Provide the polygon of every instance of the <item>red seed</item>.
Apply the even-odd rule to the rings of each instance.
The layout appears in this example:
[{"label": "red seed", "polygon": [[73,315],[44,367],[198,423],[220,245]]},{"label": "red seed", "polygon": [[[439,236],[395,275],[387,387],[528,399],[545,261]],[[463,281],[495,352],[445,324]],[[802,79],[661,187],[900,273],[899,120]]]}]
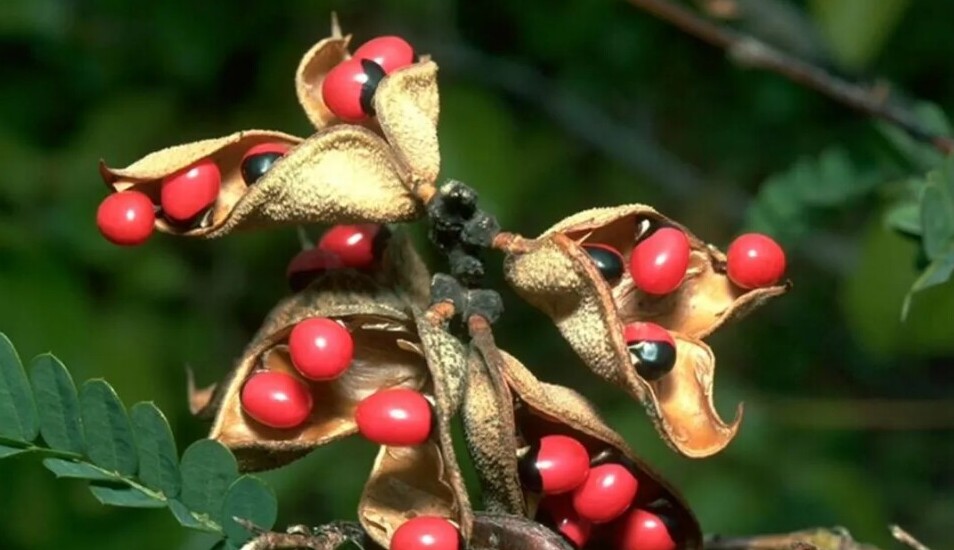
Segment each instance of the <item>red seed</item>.
[{"label": "red seed", "polygon": [[241,393],[241,402],[244,412],[261,424],[274,428],[293,428],[302,424],[311,414],[313,403],[312,396],[307,385],[288,373],[263,371],[252,374],[245,383]]},{"label": "red seed", "polygon": [[741,288],[750,289],[770,286],[775,284],[783,277],[786,267],[786,260],[784,251],[773,239],[765,235],[757,233],[748,233],[740,236],[733,241],[727,252],[727,269],[730,280]]},{"label": "red seed", "polygon": [[572,500],[568,494],[554,497],[547,497],[540,502],[540,507],[549,517],[554,528],[577,548],[583,548],[590,539],[592,524],[579,516],[573,507]]},{"label": "red seed", "polygon": [[385,73],[389,74],[396,70],[413,64],[415,56],[413,48],[409,43],[397,36],[383,36],[372,39],[365,43],[354,52],[353,57],[361,59],[367,59],[373,61],[382,67]]},{"label": "red seed", "polygon": [[140,192],[132,190],[128,190],[109,195],[102,201],[97,211],[97,225],[101,233],[106,239],[115,244],[125,246],[139,245],[146,241],[154,231],[155,215],[154,205],[148,196]]},{"label": "red seed", "polygon": [[367,269],[373,266],[375,262],[375,239],[383,226],[376,224],[357,224],[355,225],[337,225],[328,230],[322,237],[316,247],[335,254],[341,259],[343,266],[356,269]]},{"label": "red seed", "polygon": [[286,275],[290,288],[295,292],[302,290],[306,287],[317,277],[326,271],[343,267],[343,263],[337,254],[314,247],[301,251],[289,263],[286,270]]},{"label": "red seed", "polygon": [[217,200],[221,186],[221,173],[216,163],[209,158],[196,163],[189,167],[167,177],[163,181],[160,200],[163,214],[172,221],[182,223],[190,221],[209,207]]},{"label": "red seed", "polygon": [[295,325],[290,334],[288,343],[290,356],[295,367],[304,376],[312,380],[330,380],[341,376],[349,367],[353,358],[354,343],[350,332],[340,324],[328,318],[311,318],[302,321]]},{"label": "red seed", "polygon": [[573,507],[582,518],[595,523],[603,523],[611,521],[621,515],[630,505],[636,494],[638,486],[637,480],[628,469],[621,465],[609,463],[591,468],[588,479],[573,492]]},{"label": "red seed", "polygon": [[460,550],[460,535],[458,530],[451,522],[444,518],[433,516],[419,516],[403,522],[394,532],[389,546],[390,550]]},{"label": "red seed", "polygon": [[358,122],[364,119],[371,113],[373,95],[380,80],[384,75],[384,68],[370,60],[353,57],[340,63],[329,71],[322,82],[321,91],[324,103],[334,115],[348,122]]},{"label": "red seed", "polygon": [[426,398],[419,392],[404,388],[397,388],[379,391],[367,397],[358,404],[355,413],[355,418],[359,432],[367,439],[380,445],[399,446],[414,446],[425,442],[429,438],[432,424],[432,415],[430,405]]},{"label": "red seed", "polygon": [[274,163],[283,156],[291,149],[291,145],[284,143],[274,142],[276,143],[260,143],[250,148],[244,155],[241,163],[240,170],[243,180],[248,185],[252,185],[256,182],[269,171]]},{"label": "red seed", "polygon": [[672,227],[662,227],[637,244],[632,252],[630,260],[630,271],[635,285],[644,292],[655,295],[668,294],[679,287],[687,271],[690,253],[689,240],[683,231]]},{"label": "red seed", "polygon": [[616,550],[675,550],[676,544],[664,522],[656,515],[648,511],[640,509],[631,509],[621,518],[616,526],[614,541]]},{"label": "red seed", "polygon": [[584,482],[589,472],[589,456],[587,450],[579,441],[565,435],[549,435],[541,438],[528,454],[521,458],[520,465],[521,478],[525,486],[548,495],[554,495],[568,492],[573,490]]}]

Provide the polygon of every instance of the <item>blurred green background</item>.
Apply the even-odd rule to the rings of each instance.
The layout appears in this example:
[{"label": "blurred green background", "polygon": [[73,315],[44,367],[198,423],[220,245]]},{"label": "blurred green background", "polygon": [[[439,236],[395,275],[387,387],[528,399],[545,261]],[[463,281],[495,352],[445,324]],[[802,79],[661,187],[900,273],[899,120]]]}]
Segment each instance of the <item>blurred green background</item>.
[{"label": "blurred green background", "polygon": [[[634,447],[684,490],[708,533],[734,534],[786,531],[817,525],[846,525],[858,538],[891,547],[886,525],[898,522],[936,548],[949,546],[954,516],[954,283],[917,294],[907,323],[899,321],[902,299],[915,278],[917,245],[886,229],[882,217],[906,174],[874,124],[827,99],[773,75],[739,69],[718,50],[699,43],[620,0],[442,2],[438,0],[230,2],[86,0],[4,0],[0,5],[0,49],[4,63],[0,102],[0,327],[27,358],[48,350],[60,356],[78,380],[103,376],[128,403],[153,399],[169,416],[181,448],[205,434],[206,425],[189,417],[185,401],[185,365],[193,366],[202,384],[222,377],[270,307],[285,294],[284,267],[299,246],[294,228],[195,242],[158,235],[136,250],[112,247],[95,230],[94,211],[106,192],[95,169],[100,158],[119,166],[165,146],[250,128],[271,128],[306,136],[311,130],[294,96],[293,75],[301,54],[328,32],[331,9],[358,44],[378,34],[402,34],[439,63],[443,175],[469,182],[507,229],[533,234],[583,207],[648,202],[721,247],[747,227],[769,231],[788,244],[794,291],[711,339],[719,359],[716,402],[725,417],[743,400],[747,414],[740,434],[725,452],[704,462],[680,458],[661,443],[639,405],[585,373],[550,323],[506,291],[508,311],[499,325],[498,341],[545,378],[574,386],[594,398]],[[915,96],[954,111],[953,4],[948,0],[721,1],[692,3],[693,7],[737,6],[741,17],[726,22],[839,72],[863,78],[879,74]],[[80,483],[56,481],[33,457],[21,456],[0,464],[0,549],[201,549],[209,542],[179,528],[168,512],[109,509],[98,505]],[[285,469],[265,475],[280,493],[280,525],[351,518],[375,448],[355,439],[323,449]],[[786,195],[793,167],[834,149],[840,196],[825,203]]]}]

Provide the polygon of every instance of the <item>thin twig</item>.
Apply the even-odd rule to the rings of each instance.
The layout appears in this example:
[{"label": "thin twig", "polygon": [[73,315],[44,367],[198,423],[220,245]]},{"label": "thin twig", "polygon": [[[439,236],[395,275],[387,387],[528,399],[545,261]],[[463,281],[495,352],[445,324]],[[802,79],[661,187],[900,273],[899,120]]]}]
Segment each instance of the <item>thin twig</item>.
[{"label": "thin twig", "polygon": [[891,525],[890,530],[893,537],[900,542],[908,546],[914,550],[930,550],[928,547],[920,542],[898,525]]},{"label": "thin twig", "polygon": [[891,102],[881,87],[861,85],[833,75],[820,68],[798,59],[756,38],[742,34],[702,18],[691,10],[667,0],[627,0],[633,5],[714,46],[724,49],[733,60],[742,65],[773,72],[823,94],[865,114],[885,120],[904,130],[913,138],[931,145],[945,155],[954,154],[954,139],[936,134],[926,128],[908,111]]}]

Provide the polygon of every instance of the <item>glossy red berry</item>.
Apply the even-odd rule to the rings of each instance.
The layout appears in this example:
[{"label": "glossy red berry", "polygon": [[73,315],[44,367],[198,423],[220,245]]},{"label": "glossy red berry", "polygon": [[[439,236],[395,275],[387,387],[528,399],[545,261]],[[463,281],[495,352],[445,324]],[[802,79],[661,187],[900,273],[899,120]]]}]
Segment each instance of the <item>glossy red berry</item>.
[{"label": "glossy red berry", "polygon": [[681,283],[687,271],[690,253],[689,240],[683,231],[672,227],[661,227],[638,242],[632,252],[630,260],[630,270],[635,286],[644,292],[655,295],[667,294],[675,290]]},{"label": "glossy red berry", "polygon": [[403,388],[396,388],[379,391],[367,397],[358,404],[355,413],[355,418],[359,432],[366,438],[381,445],[398,446],[414,446],[425,442],[431,433],[432,419],[430,404],[422,394],[414,390]]},{"label": "glossy red berry", "polygon": [[321,90],[324,103],[334,115],[348,122],[358,122],[374,114],[373,103],[373,96],[381,79],[386,75],[383,68],[374,61],[353,57],[340,63],[329,71],[322,82]]},{"label": "glossy red berry", "polygon": [[163,179],[160,201],[163,214],[170,220],[174,222],[183,223],[191,221],[213,204],[217,200],[221,187],[221,174],[219,168],[213,160],[205,159]]},{"label": "glossy red berry", "polygon": [[581,246],[589,256],[604,279],[611,285],[615,285],[622,277],[624,270],[624,261],[622,256],[618,250],[607,245],[590,243],[586,243]]},{"label": "glossy red berry", "polygon": [[554,497],[547,497],[540,502],[540,508],[547,517],[549,525],[577,548],[583,548],[589,541],[593,525],[580,517],[573,507],[572,500],[568,494]]},{"label": "glossy red berry", "polygon": [[341,376],[350,366],[354,352],[354,344],[350,331],[332,319],[316,317],[303,320],[295,325],[290,334],[288,342],[289,353],[296,369],[305,377],[312,380],[330,380]]},{"label": "glossy red berry", "polygon": [[529,451],[519,460],[519,473],[522,484],[532,491],[550,495],[562,494],[573,490],[584,482],[590,469],[590,462],[587,450],[579,441],[565,435],[547,435],[532,444]]},{"label": "glossy red berry", "polygon": [[313,399],[308,387],[293,375],[282,372],[262,371],[251,375],[243,386],[241,394],[241,404],[244,412],[261,424],[274,428],[293,428],[302,424],[311,414]]},{"label": "glossy red berry", "polygon": [[667,330],[660,326],[653,323],[643,322],[628,323],[624,328],[624,338],[638,374],[643,378],[650,381],[658,380],[670,372],[675,365],[676,355],[675,341]]},{"label": "glossy red berry", "polygon": [[112,243],[125,246],[139,245],[146,241],[153,232],[155,220],[155,210],[154,205],[148,196],[138,191],[128,190],[109,195],[102,201],[97,211],[97,225],[102,235]]},{"label": "glossy red berry", "polygon": [[244,182],[248,185],[252,185],[258,181],[265,173],[269,171],[274,163],[283,156],[292,148],[288,143],[260,143],[250,148],[243,157],[240,167],[240,171]]},{"label": "glossy red berry", "polygon": [[675,550],[677,545],[669,531],[668,527],[660,517],[647,510],[634,508],[628,511],[619,521],[616,527],[614,539],[616,550]]},{"label": "glossy red berry", "polygon": [[368,41],[358,48],[353,54],[354,58],[370,60],[381,66],[385,73],[389,74],[396,70],[414,64],[415,54],[413,47],[407,42],[398,36],[381,36]]},{"label": "glossy red berry", "polygon": [[733,241],[727,252],[727,268],[729,279],[738,286],[747,289],[770,286],[777,283],[782,277],[785,271],[786,263],[785,253],[778,243],[768,236],[757,233],[748,233],[740,236]]},{"label": "glossy red berry", "polygon": [[300,251],[289,263],[286,269],[286,277],[292,291],[298,292],[304,289],[315,279],[328,270],[345,267],[337,254],[316,247]]},{"label": "glossy red berry", "polygon": [[370,268],[374,265],[380,243],[380,238],[386,237],[386,229],[377,224],[359,224],[355,225],[337,225],[328,230],[322,237],[318,243],[317,248],[336,254],[341,260],[344,267],[352,268],[361,270]]},{"label": "glossy red berry", "polygon": [[595,523],[603,523],[611,521],[621,515],[630,505],[636,494],[638,486],[637,480],[627,468],[620,464],[610,464],[599,465],[591,469],[586,481],[573,492],[573,507],[582,518]]},{"label": "glossy red berry", "polygon": [[444,518],[433,516],[419,516],[406,521],[397,528],[392,536],[389,548],[391,550],[459,550],[461,546],[460,535],[458,530],[451,522]]}]

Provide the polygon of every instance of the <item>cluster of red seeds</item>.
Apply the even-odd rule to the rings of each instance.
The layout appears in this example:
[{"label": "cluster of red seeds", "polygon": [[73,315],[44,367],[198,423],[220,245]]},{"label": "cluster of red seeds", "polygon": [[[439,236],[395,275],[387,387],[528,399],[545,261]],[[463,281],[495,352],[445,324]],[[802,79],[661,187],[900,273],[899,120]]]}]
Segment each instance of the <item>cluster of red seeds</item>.
[{"label": "cluster of red seeds", "polygon": [[[142,244],[149,238],[153,231],[157,213],[165,217],[170,224],[191,227],[211,210],[218,198],[222,183],[222,174],[220,168],[212,158],[205,158],[186,168],[164,178],[160,184],[158,205],[145,193],[133,189],[111,194],[102,201],[97,212],[97,225],[105,238],[117,245],[130,246]],[[281,143],[262,143],[250,148],[243,157],[240,168],[241,175],[247,185],[252,185],[268,171],[274,163],[290,149],[289,145]]]},{"label": "cluster of red seeds", "polygon": [[329,71],[322,83],[321,91],[324,103],[335,116],[347,122],[359,122],[374,114],[373,103],[373,96],[382,78],[394,71],[413,64],[416,58],[413,47],[400,37],[392,36],[384,36],[370,40],[357,49],[350,58],[342,62]]},{"label": "cluster of red seeds", "polygon": [[[635,245],[630,255],[628,267],[635,287],[646,294],[661,296],[676,291],[683,282],[688,268],[691,251],[689,239],[683,231],[675,227],[655,225],[643,220],[639,225]],[[734,285],[744,289],[760,288],[776,284],[782,277],[786,268],[785,254],[779,245],[769,237],[761,234],[749,233],[736,238],[727,251],[727,275]],[[673,338],[665,328],[649,322],[637,322],[624,326],[624,337],[638,373],[646,380],[655,381],[669,373],[675,364],[676,350]],[[581,245],[602,276],[612,287],[623,278],[626,262],[619,250],[608,245],[586,242]]]},{"label": "cluster of red seeds", "polygon": [[640,482],[630,469],[622,463],[593,461],[582,443],[566,435],[546,435],[534,444],[520,460],[520,478],[525,488],[542,496],[539,506],[541,516],[577,548],[584,548],[594,536],[594,530],[601,530],[618,550],[675,550],[676,544],[665,523],[652,511],[634,506]]}]

